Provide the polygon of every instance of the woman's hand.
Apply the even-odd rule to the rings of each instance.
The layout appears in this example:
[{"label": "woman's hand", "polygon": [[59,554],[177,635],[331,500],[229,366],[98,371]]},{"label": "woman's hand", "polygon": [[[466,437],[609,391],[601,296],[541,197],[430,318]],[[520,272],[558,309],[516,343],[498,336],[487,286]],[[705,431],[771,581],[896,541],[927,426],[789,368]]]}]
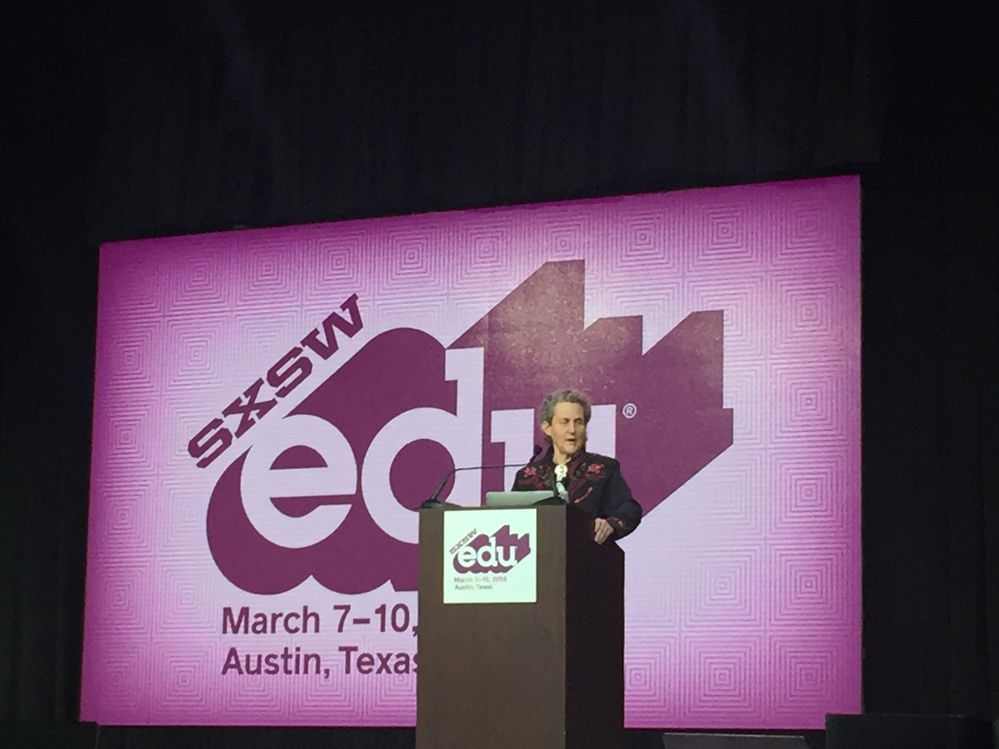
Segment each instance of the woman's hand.
[{"label": "woman's hand", "polygon": [[605,519],[601,518],[597,518],[594,523],[594,539],[597,544],[601,544],[614,534],[614,527]]}]

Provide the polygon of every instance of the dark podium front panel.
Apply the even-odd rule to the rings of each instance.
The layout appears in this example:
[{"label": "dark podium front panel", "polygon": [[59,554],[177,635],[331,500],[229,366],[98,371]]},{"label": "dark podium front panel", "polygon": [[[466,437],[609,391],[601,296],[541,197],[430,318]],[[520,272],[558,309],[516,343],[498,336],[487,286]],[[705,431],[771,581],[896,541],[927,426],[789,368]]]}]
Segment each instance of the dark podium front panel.
[{"label": "dark podium front panel", "polygon": [[623,620],[624,554],[613,541],[598,546],[593,540],[593,520],[574,507],[557,505],[515,511],[537,513],[537,530],[533,550],[537,567],[537,599],[535,603],[443,604],[445,513],[483,513],[481,526],[488,526],[488,514],[498,509],[421,509],[416,748],[421,749],[492,749],[546,749],[620,746],[623,739]]}]

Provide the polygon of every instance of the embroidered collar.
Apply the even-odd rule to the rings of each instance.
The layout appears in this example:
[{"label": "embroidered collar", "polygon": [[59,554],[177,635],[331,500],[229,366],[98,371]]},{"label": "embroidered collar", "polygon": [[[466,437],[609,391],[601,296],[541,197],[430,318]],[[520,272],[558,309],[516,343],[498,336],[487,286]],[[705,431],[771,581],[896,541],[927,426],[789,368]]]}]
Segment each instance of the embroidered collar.
[{"label": "embroidered collar", "polygon": [[556,466],[554,462],[554,456],[553,449],[550,445],[547,450],[542,453],[533,461],[529,465],[533,466],[538,472],[547,475],[557,474],[561,473],[560,468],[564,467],[565,473],[564,475],[571,479],[583,465],[587,463],[589,455],[587,452],[583,451],[577,453],[568,461],[560,466]]}]

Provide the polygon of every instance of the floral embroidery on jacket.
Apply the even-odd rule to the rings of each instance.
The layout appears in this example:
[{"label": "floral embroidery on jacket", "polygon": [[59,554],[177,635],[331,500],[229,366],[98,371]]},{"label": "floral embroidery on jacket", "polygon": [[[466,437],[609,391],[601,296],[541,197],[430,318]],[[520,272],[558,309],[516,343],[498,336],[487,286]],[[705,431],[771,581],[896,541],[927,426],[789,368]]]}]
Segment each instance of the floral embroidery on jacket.
[{"label": "floral embroidery on jacket", "polygon": [[521,480],[528,486],[538,489],[546,489],[551,488],[551,476],[545,476],[544,466],[538,465],[537,467],[529,465],[521,470]]},{"label": "floral embroidery on jacket", "polygon": [[[583,452],[572,457],[566,465],[566,477],[563,482],[568,496],[568,502],[583,507],[585,511],[596,517],[605,517],[615,530],[615,537],[619,538],[631,532],[640,522],[641,508],[630,495],[627,485],[616,475],[617,463],[613,459]],[[550,451],[519,470],[514,486],[515,490],[535,489],[549,491],[555,491],[555,468]]]}]

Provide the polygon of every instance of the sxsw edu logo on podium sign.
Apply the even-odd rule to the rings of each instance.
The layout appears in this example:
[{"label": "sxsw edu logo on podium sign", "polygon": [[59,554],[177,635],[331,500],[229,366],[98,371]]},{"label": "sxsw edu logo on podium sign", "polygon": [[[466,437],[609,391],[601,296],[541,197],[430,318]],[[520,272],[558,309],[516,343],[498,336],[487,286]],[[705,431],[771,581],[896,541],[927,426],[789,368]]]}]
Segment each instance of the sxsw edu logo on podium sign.
[{"label": "sxsw edu logo on podium sign", "polygon": [[[584,325],[584,261],[547,262],[447,346],[418,328],[400,327],[376,334],[346,361],[338,343],[364,334],[365,300],[353,294],[303,336],[217,414],[208,414],[186,446],[193,470],[223,467],[212,489],[207,510],[207,541],[218,570],[236,587],[255,594],[278,594],[292,589],[311,576],[326,589],[347,594],[363,594],[390,582],[395,590],[416,590],[418,518],[415,510],[450,467],[528,462],[536,439],[535,408],[542,395],[561,385],[588,392],[594,403],[591,448],[621,457],[634,495],[648,513],[732,443],[732,411],[722,407],[722,312],[694,311],[644,353],[641,317],[608,317]],[[506,488],[512,478],[497,470],[458,472],[448,497],[459,504],[477,503],[485,491]],[[314,374],[323,361],[337,366],[325,380]],[[283,417],[271,412],[279,401],[292,404]],[[669,445],[669,460],[662,460],[663,445]]]},{"label": "sxsw edu logo on podium sign", "polygon": [[476,512],[449,510],[444,513],[443,546],[443,603],[448,604],[473,603],[536,603],[537,552],[533,547],[536,539],[537,513],[536,509],[507,509]]}]

